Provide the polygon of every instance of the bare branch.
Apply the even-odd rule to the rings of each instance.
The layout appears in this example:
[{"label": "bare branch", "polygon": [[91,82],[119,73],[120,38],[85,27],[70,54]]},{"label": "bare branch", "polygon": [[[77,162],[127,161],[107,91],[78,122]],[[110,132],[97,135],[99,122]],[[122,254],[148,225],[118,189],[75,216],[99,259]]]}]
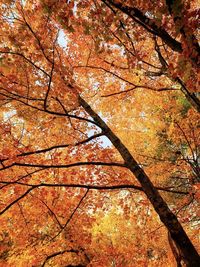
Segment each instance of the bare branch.
[{"label": "bare branch", "polygon": [[67,144],[51,146],[51,147],[44,149],[38,150],[22,153],[16,156],[18,157],[31,155],[36,154],[45,153],[55,149],[65,148],[71,146],[78,146],[86,143],[90,141],[103,135],[103,133],[99,133],[94,135],[90,137],[89,137],[86,139],[78,142],[74,144]]},{"label": "bare branch", "polygon": [[65,253],[74,253],[78,254],[79,252],[79,250],[70,249],[68,250],[64,250],[56,252],[46,257],[46,258],[41,266],[42,267],[44,267],[46,265],[47,261],[57,256],[62,255]]},{"label": "bare branch", "polygon": [[[49,79],[48,88],[45,96],[44,103],[44,110],[47,110],[47,101],[51,87],[52,77],[53,79],[53,74],[55,63],[55,47],[58,35],[58,33],[53,44],[53,50],[52,54],[53,56],[52,62],[50,61],[52,64],[50,75]],[[45,55],[44,52],[44,50],[42,50],[44,55]],[[49,60],[48,57],[47,59]],[[39,43],[40,45],[40,42]]]},{"label": "bare branch", "polygon": [[96,161],[98,162],[79,162],[68,164],[59,165],[55,165],[49,164],[51,165],[40,164],[22,163],[15,162],[11,164],[0,169],[0,171],[3,170],[14,167],[15,166],[27,167],[40,168],[48,169],[51,168],[68,168],[80,166],[87,166],[91,165],[96,166],[112,166],[121,167],[125,168],[126,167],[124,163],[110,162],[100,162]]},{"label": "bare branch", "polygon": [[86,191],[84,194],[81,198],[77,205],[76,206],[76,207],[73,211],[70,216],[67,220],[64,226],[63,227],[51,240],[53,240],[58,236],[59,236],[61,232],[65,229],[72,219],[75,213],[76,213],[84,199],[85,199],[89,191],[88,187]]},{"label": "bare branch", "polygon": [[[0,183],[8,185],[11,184],[15,184],[23,186],[28,186],[37,188],[42,187],[57,187],[76,188],[80,188],[92,190],[106,191],[107,190],[115,190],[132,189],[140,191],[143,191],[143,188],[140,186],[132,184],[127,184],[107,185],[95,185],[85,184],[61,183],[54,184],[48,183],[33,184],[20,182],[13,182],[1,181]],[[187,195],[191,193],[190,192],[177,190],[176,189],[175,187],[161,187],[157,186],[156,189],[160,191],[177,194],[183,195]]]},{"label": "bare branch", "polygon": [[45,70],[38,66],[28,58],[21,53],[17,52],[7,51],[0,51],[0,54],[10,54],[19,56],[23,58],[24,59],[33,66],[47,76],[50,77],[50,76]]},{"label": "bare branch", "polygon": [[49,207],[47,203],[38,197],[37,196],[33,196],[43,203],[45,207],[49,210],[50,213],[57,223],[62,230],[63,227],[58,218],[54,211]]},{"label": "bare branch", "polygon": [[27,195],[34,189],[37,187],[35,186],[33,186],[30,188],[24,193],[19,197],[13,201],[8,205],[1,211],[0,210],[0,215],[2,215],[4,213],[15,204],[22,199]]},{"label": "bare branch", "polygon": [[131,88],[126,90],[113,93],[100,96],[103,97],[108,97],[118,95],[127,93],[139,88],[147,89],[150,90],[158,92],[169,91],[178,90],[174,88],[160,88],[156,89],[148,86],[141,86],[137,85],[133,88]]}]

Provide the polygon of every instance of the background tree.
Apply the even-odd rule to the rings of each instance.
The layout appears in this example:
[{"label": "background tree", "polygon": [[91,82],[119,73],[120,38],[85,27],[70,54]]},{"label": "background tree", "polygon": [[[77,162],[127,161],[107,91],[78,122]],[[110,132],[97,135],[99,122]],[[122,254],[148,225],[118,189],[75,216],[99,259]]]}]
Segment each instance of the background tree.
[{"label": "background tree", "polygon": [[135,1],[133,8],[132,1],[46,1],[4,1],[1,7],[1,34],[2,38],[0,66],[1,136],[3,136],[0,146],[1,155],[1,240],[2,252],[0,256],[2,265],[54,266],[114,266],[156,266],[176,265],[199,266],[199,256],[191,241],[198,247],[196,237],[198,212],[199,164],[199,110],[198,85],[199,49],[197,28],[199,15],[196,2],[162,1],[158,3]]}]

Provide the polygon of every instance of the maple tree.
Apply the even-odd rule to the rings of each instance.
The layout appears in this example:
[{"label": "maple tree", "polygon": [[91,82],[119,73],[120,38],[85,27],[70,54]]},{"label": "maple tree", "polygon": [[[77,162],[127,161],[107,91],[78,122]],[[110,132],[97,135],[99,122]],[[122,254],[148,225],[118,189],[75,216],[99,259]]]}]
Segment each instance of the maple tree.
[{"label": "maple tree", "polygon": [[198,243],[197,237],[198,227],[198,211],[200,176],[199,161],[199,145],[200,103],[198,90],[200,53],[198,24],[200,15],[197,1],[123,1],[101,0],[68,1],[40,0],[22,1],[3,0],[0,9],[1,33],[0,62],[0,99],[1,105],[0,130],[1,134],[0,153],[1,219],[0,266],[195,266],[199,266]]}]

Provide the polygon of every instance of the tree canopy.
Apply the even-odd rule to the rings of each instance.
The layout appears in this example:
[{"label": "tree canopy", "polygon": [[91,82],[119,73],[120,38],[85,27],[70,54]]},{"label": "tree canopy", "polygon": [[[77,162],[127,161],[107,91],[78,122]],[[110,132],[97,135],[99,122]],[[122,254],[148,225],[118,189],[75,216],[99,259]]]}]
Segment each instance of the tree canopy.
[{"label": "tree canopy", "polygon": [[130,267],[137,266],[200,266],[198,233],[199,221],[200,155],[199,151],[200,137],[200,111],[199,74],[200,60],[199,31],[200,11],[197,0],[124,1],[120,0],[58,0],[2,0],[0,8],[1,37],[0,52],[0,190],[0,266],[120,266]]}]

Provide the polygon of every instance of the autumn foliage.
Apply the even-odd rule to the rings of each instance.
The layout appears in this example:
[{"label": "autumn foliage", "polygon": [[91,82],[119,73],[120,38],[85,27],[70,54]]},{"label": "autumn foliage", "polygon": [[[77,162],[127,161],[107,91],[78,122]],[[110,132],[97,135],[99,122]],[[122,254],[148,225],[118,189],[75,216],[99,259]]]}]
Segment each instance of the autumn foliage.
[{"label": "autumn foliage", "polygon": [[73,0],[69,1],[41,0],[2,0],[0,7],[0,137],[0,267],[77,266],[110,267],[161,266],[165,267],[186,266],[195,267],[200,266],[198,232],[199,228],[200,172],[200,115],[199,71],[200,63],[199,30],[200,12],[197,0],[124,1],[120,0]]}]

